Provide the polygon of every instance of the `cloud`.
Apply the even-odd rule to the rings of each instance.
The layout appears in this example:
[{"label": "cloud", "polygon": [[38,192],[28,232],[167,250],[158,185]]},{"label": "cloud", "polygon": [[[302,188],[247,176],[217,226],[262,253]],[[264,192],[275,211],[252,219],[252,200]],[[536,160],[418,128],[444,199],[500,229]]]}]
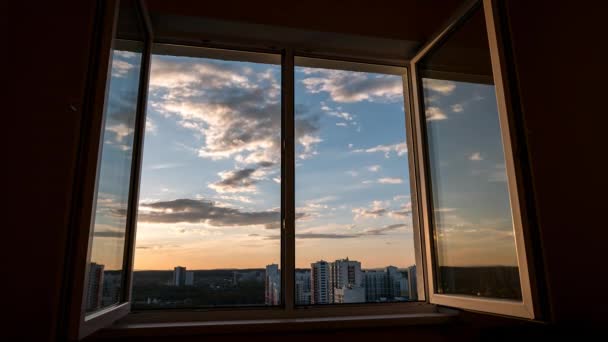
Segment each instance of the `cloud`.
[{"label": "cloud", "polygon": [[381,168],[381,166],[379,165],[372,165],[367,168],[370,172],[378,172]]},{"label": "cloud", "polygon": [[436,121],[443,120],[447,119],[447,117],[443,111],[438,107],[430,106],[432,107],[428,107],[425,111],[427,121]]},{"label": "cloud", "polygon": [[147,169],[154,170],[169,169],[173,168],[177,168],[182,166],[185,164],[179,163],[161,163],[159,164],[154,164],[147,167]]},{"label": "cloud", "polygon": [[394,210],[390,212],[389,211],[389,216],[399,219],[400,218],[404,218],[409,217],[412,213],[412,207],[411,202],[409,202],[404,205],[401,206],[398,210]]},{"label": "cloud", "polygon": [[155,122],[150,118],[148,117],[146,120],[146,125],[145,130],[146,134],[156,134],[157,132],[157,126]]},{"label": "cloud", "polygon": [[[232,226],[248,226],[261,225],[268,229],[276,229],[280,227],[280,212],[277,210],[253,211],[243,211],[234,208],[219,206],[214,202],[206,200],[182,199],[177,199],[170,201],[164,201],[140,204],[140,208],[138,218],[138,222],[155,223],[204,223],[208,225],[217,227]],[[302,218],[304,214],[300,213],[296,215],[296,219]],[[122,212],[117,212],[118,216]]]},{"label": "cloud", "polygon": [[423,87],[430,90],[438,93],[442,95],[449,95],[453,92],[456,87],[455,83],[448,81],[435,79],[423,78]]},{"label": "cloud", "polygon": [[[324,233],[310,232],[300,233],[296,234],[296,239],[347,239],[358,238],[368,236],[380,236],[387,235],[388,233],[396,231],[402,228],[406,228],[408,226],[405,224],[393,224],[385,226],[367,229],[362,232],[352,233]],[[265,236],[264,239],[267,240],[279,240],[281,235],[272,235],[270,236]]]},{"label": "cloud", "polygon": [[[215,160],[232,158],[240,164],[251,165],[266,161],[275,162],[280,158],[281,107],[280,100],[279,65],[261,66],[254,69],[242,63],[180,57],[153,56],[152,61],[150,79],[151,107],[165,117],[175,117],[178,125],[201,137],[201,144],[198,148],[198,156]],[[315,144],[321,141],[318,137],[319,128],[315,121],[316,117],[299,117],[297,122],[296,137],[297,143],[303,146],[309,156],[313,153]]]},{"label": "cloud", "polygon": [[406,204],[397,209],[392,209],[388,208],[388,201],[372,201],[370,208],[355,208],[351,210],[355,215],[354,219],[367,218],[377,218],[388,215],[390,217],[399,219],[411,215],[412,208],[411,207],[411,203]]},{"label": "cloud", "polygon": [[252,177],[256,171],[255,167],[237,170],[220,172],[218,175],[221,177],[221,181],[209,185],[209,187],[219,193],[234,192],[256,192],[256,187],[255,185],[259,180]]},{"label": "cloud", "polygon": [[400,178],[392,178],[386,177],[388,178],[382,178],[378,179],[378,183],[383,184],[399,184],[403,183],[403,180]]},{"label": "cloud", "polygon": [[343,122],[339,122],[334,125],[341,127],[346,127],[347,125],[348,124]]},{"label": "cloud", "polygon": [[480,152],[473,152],[468,158],[469,160],[474,161],[479,161],[483,160],[482,156],[481,156]]},{"label": "cloud", "polygon": [[129,71],[135,67],[134,65],[126,61],[121,60],[114,58],[113,58],[112,62],[111,73],[112,77],[122,78],[126,76],[129,72]]},{"label": "cloud", "polygon": [[126,137],[133,133],[133,128],[129,127],[125,124],[121,123],[119,124],[108,126],[106,126],[106,131],[112,132],[114,135],[114,139],[116,143],[123,143],[125,138]]},{"label": "cloud", "polygon": [[391,152],[395,153],[399,156],[405,155],[407,152],[407,145],[404,141],[403,143],[398,143],[390,145],[377,145],[377,146],[365,149],[356,149],[352,152],[359,153],[375,153],[380,152],[384,153],[385,157],[389,159]]},{"label": "cloud", "polygon": [[355,208],[351,210],[355,215],[355,219],[362,218],[375,218],[386,215],[389,211],[383,207],[387,204],[382,201],[373,201],[371,204],[371,208]]},{"label": "cloud", "polygon": [[450,107],[452,111],[458,113],[463,111],[464,109],[463,104],[455,104]]},{"label": "cloud", "polygon": [[124,231],[97,231],[92,234],[96,237],[111,238],[123,238],[125,235]]},{"label": "cloud", "polygon": [[314,76],[303,79],[302,82],[306,88],[311,93],[327,92],[333,101],[338,102],[348,103],[364,101],[377,102],[393,102],[402,100],[403,96],[403,90],[402,77],[395,75],[385,75],[357,72],[336,70],[318,69],[312,69],[308,68],[305,72],[305,74]]}]

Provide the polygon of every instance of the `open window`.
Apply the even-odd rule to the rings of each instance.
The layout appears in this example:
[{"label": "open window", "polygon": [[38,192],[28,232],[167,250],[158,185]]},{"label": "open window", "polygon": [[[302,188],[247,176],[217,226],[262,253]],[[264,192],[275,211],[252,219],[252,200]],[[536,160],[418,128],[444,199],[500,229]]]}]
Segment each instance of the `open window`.
[{"label": "open window", "polygon": [[[143,1],[102,1],[98,26],[99,41],[93,66],[90,107],[81,156],[79,197],[75,207],[69,316],[69,338],[80,339],[136,310],[124,320],[134,324],[230,320],[319,318],[360,315],[439,314],[434,304],[532,319],[537,317],[522,191],[521,172],[514,154],[515,133],[495,12],[491,0],[470,2],[441,33],[417,51],[392,49],[393,42],[358,37],[376,56],[355,43],[345,50],[343,37],[327,35],[324,45],[335,39],[334,49],[310,51],[310,34],[278,30],[276,45],[256,42],[246,24],[228,25],[190,18],[161,17],[156,42],[152,38],[152,26]],[[213,43],[202,38],[219,37]]]},{"label": "open window", "polygon": [[504,57],[501,53],[493,1],[473,2],[434,39],[411,60],[416,135],[419,178],[419,202],[424,233],[428,296],[431,303],[485,312],[530,318],[536,318],[531,277],[530,248],[526,245],[525,214],[522,210],[522,183],[514,153],[512,115],[504,75]]},{"label": "open window", "polygon": [[68,334],[70,339],[80,339],[124,316],[130,311],[133,248],[138,197],[141,152],[148,77],[149,51],[151,36],[141,2],[134,0],[117,1],[99,1],[96,28],[99,39],[96,53],[91,64],[94,68],[90,78],[89,114],[85,123],[83,135],[85,141],[80,160],[79,198],[74,209],[74,248],[71,252],[72,271],[69,294],[70,304],[68,311]]}]

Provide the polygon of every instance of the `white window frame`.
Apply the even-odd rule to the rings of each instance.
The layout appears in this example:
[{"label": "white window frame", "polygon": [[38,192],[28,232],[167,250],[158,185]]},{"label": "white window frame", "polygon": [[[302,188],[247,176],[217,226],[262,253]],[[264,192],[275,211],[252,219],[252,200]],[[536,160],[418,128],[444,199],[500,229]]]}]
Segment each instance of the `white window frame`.
[{"label": "white window frame", "polygon": [[417,63],[452,33],[459,28],[474,11],[481,10],[485,17],[495,89],[509,194],[522,298],[520,301],[479,297],[463,295],[437,293],[435,277],[429,277],[427,281],[427,293],[430,303],[477,311],[531,319],[537,318],[539,314],[538,299],[531,279],[533,263],[529,231],[529,226],[522,205],[525,201],[522,174],[515,158],[514,141],[516,134],[513,124],[513,107],[507,85],[505,55],[499,23],[500,18],[497,9],[498,4],[496,0],[470,1],[448,25],[416,54],[410,63],[415,123],[413,133],[416,139],[416,151],[418,164],[420,207],[424,239],[426,274],[434,275],[436,268],[434,253],[436,238],[433,231],[430,208],[430,182],[428,174],[429,166],[426,157],[424,132],[426,123],[422,100],[422,83],[417,67]]}]

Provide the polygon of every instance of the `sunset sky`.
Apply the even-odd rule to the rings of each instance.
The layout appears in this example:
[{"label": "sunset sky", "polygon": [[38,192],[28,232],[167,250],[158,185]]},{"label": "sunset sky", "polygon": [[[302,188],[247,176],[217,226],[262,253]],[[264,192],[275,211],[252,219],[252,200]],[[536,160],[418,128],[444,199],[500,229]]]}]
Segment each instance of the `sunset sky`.
[{"label": "sunset sky", "polygon": [[[150,82],[135,261],[135,269],[170,269],[178,265],[193,269],[236,268],[260,268],[279,261],[280,155],[280,65],[160,55],[153,55]],[[414,256],[402,82],[402,76],[297,67],[295,71],[296,137],[296,267],[306,267],[320,259],[330,261],[347,257],[361,262],[363,268],[394,266],[405,267],[414,264]],[[442,263],[450,265],[513,265],[515,261],[503,159],[492,86],[476,85],[447,81],[426,80],[425,85],[432,163],[437,180],[436,208]],[[110,265],[119,263],[108,254],[120,247],[119,192],[106,189],[99,202],[93,261]],[[127,82],[137,71],[135,54],[115,54],[113,66],[113,83]],[[127,152],[132,133],[127,124],[121,129],[106,125],[105,149]],[[123,97],[116,102],[128,101],[127,92],[122,92]]]}]

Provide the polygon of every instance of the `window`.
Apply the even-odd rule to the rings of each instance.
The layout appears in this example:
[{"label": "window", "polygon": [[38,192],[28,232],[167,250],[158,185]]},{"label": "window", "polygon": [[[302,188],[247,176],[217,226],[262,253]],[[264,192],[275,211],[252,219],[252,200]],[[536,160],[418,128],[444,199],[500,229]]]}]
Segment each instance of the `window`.
[{"label": "window", "polygon": [[404,87],[405,69],[352,63],[337,63],[324,60],[297,57],[295,70],[296,210],[296,265],[295,296],[297,305],[408,301],[417,299],[415,285],[415,261],[405,128]]},{"label": "window", "polygon": [[419,105],[417,118],[420,132],[420,159],[424,161],[421,173],[427,180],[422,189],[425,210],[428,271],[434,277],[429,282],[430,301],[441,304],[525,317],[534,317],[528,267],[527,251],[523,247],[523,226],[513,152],[510,142],[511,135],[501,75],[496,47],[490,48],[496,41],[486,24],[486,18],[493,13],[491,2],[487,1],[484,8],[475,5],[457,22],[412,60],[412,68],[417,75],[416,79]]},{"label": "window", "polygon": [[156,43],[143,1],[106,2],[101,16],[98,73],[92,78],[91,115],[83,149],[73,255],[70,316],[79,317],[70,329],[72,338],[81,338],[136,310],[127,319],[138,323],[331,317],[335,316],[435,312],[434,304],[528,318],[537,317],[538,308],[532,280],[533,266],[528,240],[521,171],[512,151],[516,141],[503,55],[492,0],[469,3],[436,37],[414,53],[395,59],[392,47],[385,58],[356,53],[340,44],[352,44],[339,35],[335,49],[313,53],[295,43],[226,42],[179,41],[166,32]]},{"label": "window", "polygon": [[281,130],[280,55],[236,53],[231,51],[156,45],[152,55],[139,210],[132,300],[134,309],[272,305],[280,305],[280,200]]}]

